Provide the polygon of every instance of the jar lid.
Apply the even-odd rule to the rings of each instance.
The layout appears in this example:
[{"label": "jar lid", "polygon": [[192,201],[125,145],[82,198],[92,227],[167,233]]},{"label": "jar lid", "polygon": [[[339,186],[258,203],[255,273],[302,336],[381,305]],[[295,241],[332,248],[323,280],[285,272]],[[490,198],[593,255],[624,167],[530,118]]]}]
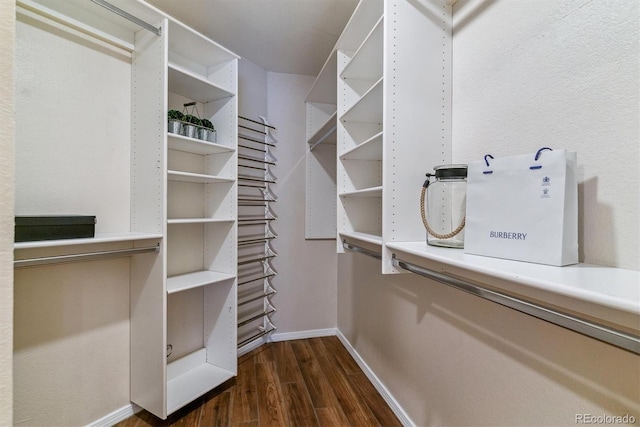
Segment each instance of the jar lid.
[{"label": "jar lid", "polygon": [[435,175],[436,178],[467,178],[467,165],[461,164],[451,164],[449,165],[442,165],[434,167]]}]

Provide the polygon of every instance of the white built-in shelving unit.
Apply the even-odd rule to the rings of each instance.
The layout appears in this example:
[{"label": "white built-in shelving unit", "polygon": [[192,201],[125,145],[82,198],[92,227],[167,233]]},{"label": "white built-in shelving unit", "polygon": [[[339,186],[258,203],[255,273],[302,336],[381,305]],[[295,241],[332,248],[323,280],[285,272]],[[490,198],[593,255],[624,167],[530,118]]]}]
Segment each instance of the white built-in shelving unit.
[{"label": "white built-in shelving unit", "polygon": [[[53,252],[57,255],[76,254],[85,247],[95,251],[115,248],[124,254],[128,248],[144,247],[147,252],[131,255],[131,401],[158,416],[163,418],[236,375],[237,315],[237,66],[238,56],[146,3],[129,0],[109,0],[112,6],[144,22],[128,19],[93,2],[77,0],[18,0],[19,13],[38,16],[65,27],[129,55],[131,68],[130,166],[130,226],[120,232],[98,233],[95,238],[16,244],[16,260],[29,259],[30,251]],[[211,120],[217,132],[216,143],[169,133],[167,127],[167,110],[182,110],[185,103],[195,102],[201,117]],[[65,119],[64,96],[62,99],[60,121]],[[108,218],[98,218],[98,224],[109,223]],[[27,164],[18,164],[16,168],[29,168]],[[106,127],[95,132],[109,132]]]}]

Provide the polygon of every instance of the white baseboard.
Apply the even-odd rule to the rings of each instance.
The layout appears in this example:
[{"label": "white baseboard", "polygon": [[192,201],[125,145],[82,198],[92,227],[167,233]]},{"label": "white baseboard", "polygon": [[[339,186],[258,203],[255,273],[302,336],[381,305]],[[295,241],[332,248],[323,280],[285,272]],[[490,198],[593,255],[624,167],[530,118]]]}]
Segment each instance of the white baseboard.
[{"label": "white baseboard", "polygon": [[291,332],[283,333],[275,333],[270,336],[270,341],[276,342],[283,341],[312,338],[329,336],[333,336],[337,335],[337,329],[333,328],[329,328],[323,329]]},{"label": "white baseboard", "polygon": [[337,332],[337,336],[341,342],[376,389],[397,417],[404,427],[415,427],[414,423],[387,389],[365,362],[351,344],[338,329]]},{"label": "white baseboard", "polygon": [[125,420],[140,411],[142,408],[134,404],[128,404],[99,419],[87,425],[87,427],[110,427],[120,422]]}]

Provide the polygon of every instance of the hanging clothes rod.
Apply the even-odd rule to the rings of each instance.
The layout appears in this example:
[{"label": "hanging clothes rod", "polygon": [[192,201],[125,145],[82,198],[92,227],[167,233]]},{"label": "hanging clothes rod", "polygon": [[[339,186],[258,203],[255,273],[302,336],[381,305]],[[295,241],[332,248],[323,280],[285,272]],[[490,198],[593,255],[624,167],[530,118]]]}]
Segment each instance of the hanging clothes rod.
[{"label": "hanging clothes rod", "polygon": [[265,238],[246,240],[238,241],[238,246],[247,246],[259,244],[263,243],[276,239],[275,235],[274,237],[263,237]]},{"label": "hanging clothes rod", "polygon": [[[277,145],[263,141],[253,138],[240,134],[239,133],[238,138],[261,144],[273,147],[277,147],[275,146]],[[243,126],[238,126],[241,127]]]},{"label": "hanging clothes rod", "polygon": [[640,354],[640,336],[633,335],[590,320],[584,319],[572,314],[566,313],[509,295],[474,284],[400,260],[394,255],[392,261],[395,266],[490,301],[548,322],[637,354]]},{"label": "hanging clothes rod", "polygon": [[275,331],[277,328],[271,324],[271,328],[267,330],[262,331],[238,343],[237,347],[239,348],[250,342],[251,342],[260,338]]},{"label": "hanging clothes rod", "polygon": [[277,220],[277,218],[271,217],[255,217],[251,218],[240,218],[239,217],[238,222],[255,222],[259,221],[261,222],[268,221],[272,221]]},{"label": "hanging clothes rod", "polygon": [[252,322],[268,316],[276,312],[278,310],[274,309],[276,308],[270,307],[270,310],[266,311],[263,312],[259,314],[248,319],[238,323],[238,327],[241,327]]},{"label": "hanging clothes rod", "polygon": [[259,199],[243,198],[239,198],[238,201],[240,206],[263,206],[265,202],[266,203],[275,203],[276,201],[277,200],[265,199]]},{"label": "hanging clothes rod", "polygon": [[94,3],[101,6],[106,9],[136,24],[150,31],[158,36],[162,35],[161,34],[161,28],[152,25],[107,2],[103,0],[90,0]]},{"label": "hanging clothes rod", "polygon": [[243,175],[238,175],[237,177],[239,180],[250,181],[258,182],[269,183],[275,184],[277,182],[275,180],[271,180],[249,176]]},{"label": "hanging clothes rod", "polygon": [[317,141],[310,145],[309,150],[312,151],[320,144],[329,137],[336,131],[337,126],[334,126],[329,130],[320,138]]},{"label": "hanging clothes rod", "polygon": [[24,259],[14,261],[14,267],[19,268],[58,263],[65,263],[85,261],[107,259],[128,256],[145,253],[155,252],[159,252],[159,246],[150,247],[114,250],[107,251],[54,256]]},{"label": "hanging clothes rod", "polygon": [[250,161],[263,164],[276,165],[276,163],[275,162],[267,161],[263,159],[255,158],[249,156],[239,155],[238,154],[238,159]]},{"label": "hanging clothes rod", "polygon": [[268,171],[267,170],[265,167],[253,166],[241,164],[238,164],[238,167],[246,168],[251,169],[264,171]]},{"label": "hanging clothes rod", "polygon": [[343,240],[343,247],[354,252],[361,253],[377,259],[382,259],[382,254],[360,246],[349,243],[345,240]]},{"label": "hanging clothes rod", "polygon": [[244,120],[264,126],[271,129],[277,130],[276,128],[270,125],[265,124],[261,122],[251,119],[242,116],[238,116],[238,118]]}]

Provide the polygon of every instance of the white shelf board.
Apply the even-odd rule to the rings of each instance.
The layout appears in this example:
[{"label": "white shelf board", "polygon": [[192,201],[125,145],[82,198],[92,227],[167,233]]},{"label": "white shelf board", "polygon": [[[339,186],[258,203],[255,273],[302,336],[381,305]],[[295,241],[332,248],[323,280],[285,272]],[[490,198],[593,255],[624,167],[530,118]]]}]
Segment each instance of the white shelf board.
[{"label": "white shelf board", "polygon": [[193,272],[170,277],[167,278],[167,293],[170,294],[182,291],[205,286],[229,280],[233,280],[236,277],[232,274],[213,271],[199,271],[197,272]]},{"label": "white shelf board", "polygon": [[169,91],[176,93],[199,102],[205,103],[234,96],[234,93],[213,83],[202,76],[198,75],[175,64],[168,63],[168,81]]},{"label": "white shelf board", "polygon": [[201,64],[208,68],[216,66],[225,63],[234,59],[240,59],[240,57],[212,40],[193,30],[184,24],[170,17],[169,24],[169,51],[173,52],[196,63]]},{"label": "white shelf board", "polygon": [[203,174],[194,173],[177,171],[169,170],[167,174],[168,174],[168,181],[175,181],[197,183],[213,183],[230,182],[234,182],[235,180],[231,178],[224,178],[216,176]]},{"label": "white shelf board", "polygon": [[236,221],[230,218],[217,219],[209,218],[174,218],[172,219],[168,219],[167,222],[169,225],[174,224],[194,224],[215,223],[227,223]]},{"label": "white shelf board", "polygon": [[384,5],[384,1],[360,1],[346,25],[336,44],[336,50],[356,51],[370,31],[383,14]]},{"label": "white shelf board", "polygon": [[340,76],[342,79],[353,79],[371,81],[377,81],[383,74],[383,17],[381,17],[362,44],[355,53],[352,59],[346,66]]},{"label": "white shelf board", "polygon": [[109,233],[97,234],[92,238],[65,239],[25,242],[19,242],[14,244],[14,249],[18,250],[23,249],[28,249],[54,247],[74,246],[78,245],[99,244],[117,242],[131,242],[140,240],[157,239],[161,239],[164,235],[157,233],[147,233],[126,232],[122,233]]},{"label": "white shelf board", "polygon": [[346,111],[340,119],[343,123],[350,122],[382,123],[383,119],[383,78],[381,78],[347,111]]},{"label": "white shelf board", "polygon": [[369,233],[359,232],[353,231],[347,232],[349,231],[340,231],[339,233],[341,237],[350,240],[376,245],[381,249],[382,241],[382,236]]},{"label": "white shelf board", "polygon": [[305,99],[305,102],[311,102],[327,104],[336,104],[337,100],[337,53],[334,49],[327,59]]},{"label": "white shelf board", "polygon": [[174,150],[203,155],[212,154],[217,154],[227,152],[232,152],[236,151],[234,147],[224,145],[187,137],[169,132],[167,135],[168,148]]},{"label": "white shelf board", "polygon": [[353,148],[340,155],[340,159],[345,160],[373,160],[382,161],[382,150],[383,132],[380,132]]},{"label": "white shelf board", "polygon": [[206,353],[206,349],[201,349],[173,362],[167,366],[167,375],[169,379],[167,383],[167,413],[170,414],[219,385],[235,376],[233,372],[220,368],[208,363],[204,360]]},{"label": "white shelf board", "polygon": [[313,147],[321,143],[330,144],[336,144],[336,139],[337,115],[337,111],[330,115],[325,123],[309,138],[308,143],[310,145]]},{"label": "white shelf board", "polygon": [[365,198],[369,198],[382,197],[382,186],[376,186],[378,187],[373,187],[354,191],[341,193],[339,195],[340,197],[361,198],[359,197]]},{"label": "white shelf board", "polygon": [[455,267],[467,273],[471,279],[476,279],[473,275],[478,273],[487,276],[561,295],[628,312],[636,315],[640,314],[640,271],[614,268],[581,263],[562,267],[544,265],[466,254],[463,250],[434,247],[422,242],[388,242],[385,247],[396,253],[404,253],[440,263],[443,271],[448,266]]}]

